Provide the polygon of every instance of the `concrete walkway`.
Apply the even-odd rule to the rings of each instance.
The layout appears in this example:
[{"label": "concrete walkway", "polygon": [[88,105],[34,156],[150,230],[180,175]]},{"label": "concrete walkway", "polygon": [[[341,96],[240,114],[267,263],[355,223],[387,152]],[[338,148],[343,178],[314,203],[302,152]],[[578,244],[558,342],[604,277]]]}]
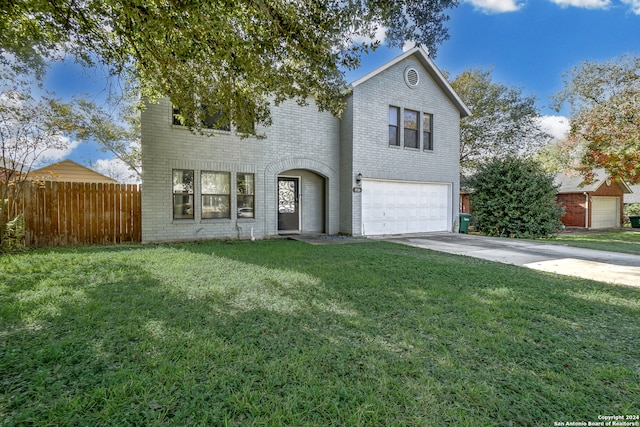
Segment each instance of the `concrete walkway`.
[{"label": "concrete walkway", "polygon": [[413,235],[383,236],[374,238],[442,252],[469,256],[497,262],[522,266],[538,270],[610,283],[640,287],[640,256],[611,252],[579,248],[556,244],[549,244],[513,239],[499,238],[453,233],[429,233]]}]

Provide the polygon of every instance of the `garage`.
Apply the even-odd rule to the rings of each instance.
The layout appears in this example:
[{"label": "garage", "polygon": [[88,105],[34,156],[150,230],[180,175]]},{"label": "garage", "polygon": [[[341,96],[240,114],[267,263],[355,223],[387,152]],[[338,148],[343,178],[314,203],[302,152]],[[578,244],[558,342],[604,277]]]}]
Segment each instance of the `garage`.
[{"label": "garage", "polygon": [[374,180],[362,180],[362,231],[364,235],[402,234],[409,233],[443,231],[451,231],[451,184]]},{"label": "garage", "polygon": [[620,219],[620,197],[591,197],[591,204],[592,209],[591,218],[591,228],[615,228],[620,227],[619,219]]}]

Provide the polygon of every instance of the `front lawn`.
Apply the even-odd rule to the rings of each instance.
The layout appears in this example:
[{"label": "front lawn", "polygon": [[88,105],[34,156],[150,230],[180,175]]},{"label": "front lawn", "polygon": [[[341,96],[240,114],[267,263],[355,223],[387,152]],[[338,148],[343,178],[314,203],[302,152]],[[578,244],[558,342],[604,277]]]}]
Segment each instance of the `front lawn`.
[{"label": "front lawn", "polygon": [[608,251],[626,253],[640,255],[640,232],[620,230],[620,231],[587,232],[583,233],[575,233],[561,234],[553,238],[545,240],[546,242],[553,243],[559,243],[571,246]]},{"label": "front lawn", "polygon": [[640,290],[536,272],[529,269],[460,257],[384,242],[315,246],[293,241],[275,241],[53,250],[0,257],[0,425],[122,425],[415,426],[552,426],[556,422],[594,422],[601,415],[640,415]]}]

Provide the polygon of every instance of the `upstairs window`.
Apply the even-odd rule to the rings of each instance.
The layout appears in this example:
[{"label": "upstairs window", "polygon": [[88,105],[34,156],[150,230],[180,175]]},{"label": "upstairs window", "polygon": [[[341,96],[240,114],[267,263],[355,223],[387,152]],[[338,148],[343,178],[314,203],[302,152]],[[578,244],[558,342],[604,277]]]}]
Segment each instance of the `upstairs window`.
[{"label": "upstairs window", "polygon": [[254,218],[254,199],[255,195],[254,182],[254,174],[248,173],[237,173],[237,214],[238,218]]},{"label": "upstairs window", "polygon": [[404,146],[407,148],[420,148],[419,131],[419,123],[418,121],[419,113],[416,111],[405,109],[404,112]]},{"label": "upstairs window", "polygon": [[203,171],[201,174],[201,188],[202,206],[201,219],[207,219],[230,218],[230,174],[226,172],[211,172]]},{"label": "upstairs window", "polygon": [[201,122],[203,126],[208,129],[212,129],[226,131],[231,131],[230,123],[222,123],[223,113],[219,110],[212,114],[206,114],[206,106],[202,106],[203,114],[203,118]]},{"label": "upstairs window", "polygon": [[432,134],[433,120],[433,114],[423,113],[423,144],[424,150],[433,151],[433,138]]},{"label": "upstairs window", "polygon": [[[202,116],[201,125],[206,128],[215,130],[230,131],[230,125],[221,121],[223,115],[220,109],[212,114],[206,114],[206,106],[202,106]],[[179,126],[183,125],[179,118],[177,116],[181,114],[180,108],[173,107],[173,124]]]},{"label": "upstairs window", "polygon": [[400,108],[391,106],[389,108],[389,146],[400,146],[399,123],[400,112]]},{"label": "upstairs window", "polygon": [[194,170],[173,169],[173,219],[194,219]]}]

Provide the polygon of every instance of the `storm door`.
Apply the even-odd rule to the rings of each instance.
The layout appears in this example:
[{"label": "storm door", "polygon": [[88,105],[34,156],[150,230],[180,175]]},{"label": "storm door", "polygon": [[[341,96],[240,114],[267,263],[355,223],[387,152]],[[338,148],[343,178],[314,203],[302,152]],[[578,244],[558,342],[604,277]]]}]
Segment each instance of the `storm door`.
[{"label": "storm door", "polygon": [[289,177],[278,177],[278,232],[300,232],[300,227],[299,191],[299,178]]}]

